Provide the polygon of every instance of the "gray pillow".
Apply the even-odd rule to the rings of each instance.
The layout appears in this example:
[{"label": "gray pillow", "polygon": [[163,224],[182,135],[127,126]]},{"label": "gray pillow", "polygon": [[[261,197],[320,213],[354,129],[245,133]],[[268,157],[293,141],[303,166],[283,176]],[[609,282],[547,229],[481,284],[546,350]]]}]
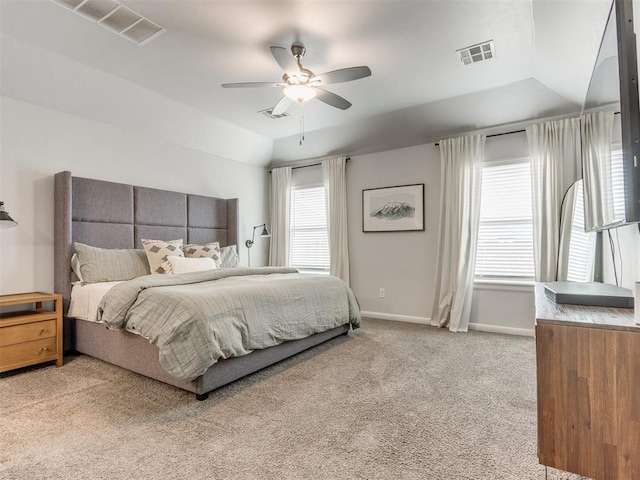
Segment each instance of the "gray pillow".
[{"label": "gray pillow", "polygon": [[221,268],[235,268],[240,266],[239,261],[237,249],[237,245],[229,245],[231,246],[221,247],[220,251],[221,257]]},{"label": "gray pillow", "polygon": [[126,249],[106,249],[90,246],[76,242],[74,244],[76,251],[83,283],[92,283],[128,280],[150,274],[149,264],[144,250]]}]

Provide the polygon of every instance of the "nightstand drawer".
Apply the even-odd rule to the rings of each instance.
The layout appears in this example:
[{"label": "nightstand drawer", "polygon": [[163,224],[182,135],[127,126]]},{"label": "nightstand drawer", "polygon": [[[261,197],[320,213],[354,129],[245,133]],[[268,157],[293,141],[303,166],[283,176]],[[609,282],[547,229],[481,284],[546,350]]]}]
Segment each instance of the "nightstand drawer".
[{"label": "nightstand drawer", "polygon": [[0,347],[41,339],[48,338],[56,336],[56,320],[45,321],[25,324],[8,327],[0,328]]},{"label": "nightstand drawer", "polygon": [[52,337],[44,339],[21,343],[4,347],[0,347],[0,372],[11,369],[55,359],[57,356],[56,337]]}]

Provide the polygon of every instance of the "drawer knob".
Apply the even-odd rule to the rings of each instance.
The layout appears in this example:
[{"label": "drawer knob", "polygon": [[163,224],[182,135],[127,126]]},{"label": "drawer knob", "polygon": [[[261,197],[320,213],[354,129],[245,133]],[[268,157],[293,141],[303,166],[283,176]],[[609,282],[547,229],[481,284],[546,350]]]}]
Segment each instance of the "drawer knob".
[{"label": "drawer knob", "polygon": [[42,347],[42,351],[44,352],[48,351],[48,347],[47,346],[43,346],[45,347]]},{"label": "drawer knob", "polygon": [[46,328],[43,328],[40,333],[40,335],[44,334],[49,332],[50,331]]}]

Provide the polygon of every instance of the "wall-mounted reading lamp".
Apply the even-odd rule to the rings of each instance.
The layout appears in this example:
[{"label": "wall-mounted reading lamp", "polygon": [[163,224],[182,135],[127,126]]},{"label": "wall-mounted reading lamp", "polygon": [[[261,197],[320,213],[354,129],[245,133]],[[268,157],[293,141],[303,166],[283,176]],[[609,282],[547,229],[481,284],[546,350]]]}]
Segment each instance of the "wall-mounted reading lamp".
[{"label": "wall-mounted reading lamp", "polygon": [[245,242],[246,247],[249,249],[248,252],[248,265],[250,268],[250,250],[254,243],[255,239],[255,235],[256,229],[261,228],[262,226],[263,229],[261,235],[260,233],[260,237],[265,238],[271,237],[271,235],[268,230],[265,223],[261,225],[255,226],[254,225],[253,230],[252,239]]},{"label": "wall-mounted reading lamp", "polygon": [[11,218],[9,214],[5,210],[4,206],[4,202],[0,201],[0,228],[4,229],[9,228],[15,227],[19,224]]}]

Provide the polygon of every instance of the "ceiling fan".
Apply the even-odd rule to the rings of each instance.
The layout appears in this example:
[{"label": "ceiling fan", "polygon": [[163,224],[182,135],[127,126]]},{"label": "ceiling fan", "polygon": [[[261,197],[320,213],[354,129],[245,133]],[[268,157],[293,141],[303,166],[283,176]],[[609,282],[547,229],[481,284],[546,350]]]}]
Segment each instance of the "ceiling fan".
[{"label": "ceiling fan", "polygon": [[318,75],[301,65],[301,60],[306,51],[305,47],[299,44],[293,44],[290,49],[291,55],[286,47],[270,46],[271,53],[278,64],[285,72],[282,78],[282,82],[254,82],[221,84],[223,88],[284,87],[282,99],[276,104],[271,113],[276,116],[284,113],[295,102],[302,103],[315,98],[331,106],[345,110],[353,105],[344,98],[322,88],[325,85],[347,82],[371,76],[371,70],[366,66],[353,67],[336,70]]}]

